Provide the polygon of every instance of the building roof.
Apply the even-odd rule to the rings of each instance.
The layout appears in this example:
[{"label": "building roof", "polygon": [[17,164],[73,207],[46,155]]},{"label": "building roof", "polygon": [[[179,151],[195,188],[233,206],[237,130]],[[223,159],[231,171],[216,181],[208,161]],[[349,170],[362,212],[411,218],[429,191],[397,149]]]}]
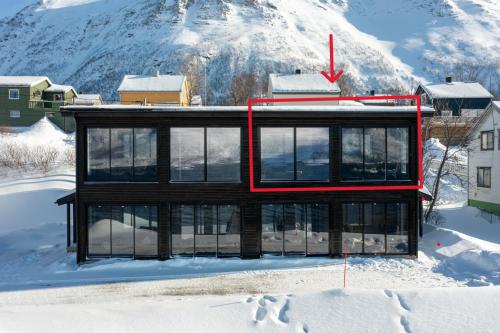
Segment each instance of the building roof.
[{"label": "building roof", "polygon": [[490,104],[477,120],[467,133],[466,136],[470,139],[481,125],[486,118],[496,109],[496,111],[500,113],[500,101],[493,101]]},{"label": "building roof", "polygon": [[270,83],[272,93],[340,93],[340,89],[337,83],[338,82],[330,83],[322,74],[292,74],[288,75],[274,74],[270,74],[269,79],[269,85]]},{"label": "building roof", "polygon": [[69,91],[73,91],[74,95],[78,95],[76,91],[72,86],[68,85],[66,85],[52,84],[51,86],[46,89],[45,88],[45,92],[61,92],[65,93]]},{"label": "building roof", "polygon": [[420,85],[425,92],[433,99],[453,98],[490,98],[494,97],[479,83],[475,82],[453,82],[449,83]]},{"label": "building roof", "polygon": [[183,84],[186,78],[182,75],[161,75],[125,75],[118,89],[118,92],[181,92]]},{"label": "building roof", "polygon": [[48,77],[44,76],[0,76],[0,86],[10,86],[29,87],[37,84],[45,80],[52,84]]},{"label": "building roof", "polygon": [[75,98],[74,103],[76,105],[91,105],[102,104],[102,99],[100,94],[78,94],[77,98]]},{"label": "building roof", "polygon": [[[153,106],[135,105],[109,104],[108,105],[86,106],[76,106],[74,105],[61,107],[61,110],[75,112],[113,111],[138,111],[142,112],[146,111],[159,112],[227,112],[240,112],[245,115],[248,110],[248,106],[192,106],[185,107],[173,106]],[[329,112],[344,113],[355,112],[378,113],[396,112],[414,114],[418,108],[415,106],[387,106],[343,105],[317,105],[297,106],[253,106],[253,112]],[[434,113],[434,109],[429,107],[422,106],[421,109],[424,114],[431,115]]]}]

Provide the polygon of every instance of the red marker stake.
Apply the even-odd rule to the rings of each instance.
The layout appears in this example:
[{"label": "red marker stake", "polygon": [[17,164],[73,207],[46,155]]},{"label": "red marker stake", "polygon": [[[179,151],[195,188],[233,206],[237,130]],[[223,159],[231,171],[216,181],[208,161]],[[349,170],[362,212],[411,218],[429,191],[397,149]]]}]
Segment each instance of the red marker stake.
[{"label": "red marker stake", "polygon": [[323,71],[321,71],[321,73],[329,82],[333,84],[334,82],[338,80],[343,73],[341,69],[338,73],[335,74],[334,56],[334,51],[333,36],[331,33],[329,36],[330,57],[330,72],[329,74]]}]

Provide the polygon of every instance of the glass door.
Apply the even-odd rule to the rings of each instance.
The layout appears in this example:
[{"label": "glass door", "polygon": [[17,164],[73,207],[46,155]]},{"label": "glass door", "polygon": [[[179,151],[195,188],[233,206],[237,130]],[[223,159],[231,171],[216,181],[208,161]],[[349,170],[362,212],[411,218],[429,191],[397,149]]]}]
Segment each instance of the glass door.
[{"label": "glass door", "polygon": [[306,252],[306,214],[308,205],[304,204],[286,204],[284,207],[284,254],[291,255],[304,255]]}]

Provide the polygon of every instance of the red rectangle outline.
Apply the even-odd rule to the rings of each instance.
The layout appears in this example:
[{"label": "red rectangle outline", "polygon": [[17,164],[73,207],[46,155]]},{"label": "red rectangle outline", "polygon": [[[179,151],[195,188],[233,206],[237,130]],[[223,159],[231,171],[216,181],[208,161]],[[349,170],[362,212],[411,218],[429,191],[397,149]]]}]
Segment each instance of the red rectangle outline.
[{"label": "red rectangle outline", "polygon": [[[423,188],[423,158],[421,112],[421,105],[420,96],[414,95],[405,95],[401,96],[368,96],[336,97],[298,98],[259,99],[248,99],[248,120],[249,168],[250,192],[259,193],[286,192],[321,192],[344,191],[368,191],[391,190],[418,190]],[[255,187],[254,178],[254,164],[253,159],[254,155],[253,144],[253,117],[252,108],[253,104],[266,103],[275,103],[292,102],[296,103],[305,102],[342,101],[375,100],[388,100],[386,99],[401,100],[410,99],[416,101],[417,111],[417,135],[418,147],[417,151],[418,157],[418,185],[391,185],[369,186],[340,186],[308,187],[287,187],[283,188],[269,187]]]}]

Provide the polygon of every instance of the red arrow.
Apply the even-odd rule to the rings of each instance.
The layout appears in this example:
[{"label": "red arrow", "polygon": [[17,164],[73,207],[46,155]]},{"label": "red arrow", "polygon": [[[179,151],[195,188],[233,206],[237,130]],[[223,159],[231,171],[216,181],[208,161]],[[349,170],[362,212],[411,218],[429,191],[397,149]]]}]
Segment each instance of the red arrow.
[{"label": "red arrow", "polygon": [[329,36],[330,56],[330,74],[327,73],[321,70],[321,74],[328,80],[332,83],[333,83],[338,80],[343,73],[342,69],[341,71],[340,69],[335,75],[334,60],[334,53],[333,36],[331,33]]}]

